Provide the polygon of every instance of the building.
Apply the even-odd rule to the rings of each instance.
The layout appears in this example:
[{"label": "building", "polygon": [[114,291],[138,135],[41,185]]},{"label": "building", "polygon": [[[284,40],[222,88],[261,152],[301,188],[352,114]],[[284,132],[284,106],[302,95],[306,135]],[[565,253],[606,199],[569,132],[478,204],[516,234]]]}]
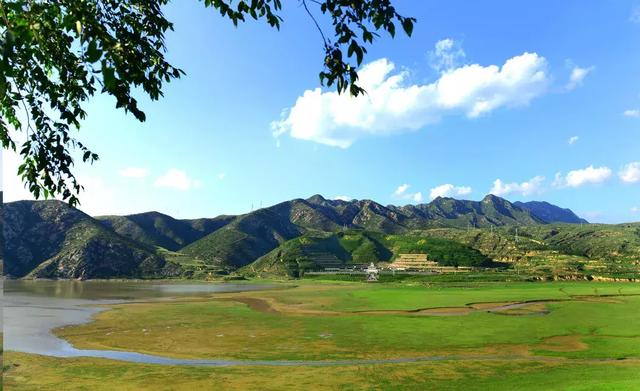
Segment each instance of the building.
[{"label": "building", "polygon": [[397,258],[389,265],[389,269],[396,271],[405,271],[424,272],[428,271],[435,272],[468,272],[472,270],[472,268],[463,266],[458,267],[450,266],[441,266],[435,261],[430,261],[428,258],[428,254],[399,254]]},{"label": "building", "polygon": [[390,269],[398,271],[403,271],[407,270],[414,271],[419,271],[430,270],[440,268],[437,262],[428,260],[428,254],[399,254],[398,256],[389,266]]},{"label": "building", "polygon": [[378,277],[379,271],[375,266],[373,262],[371,262],[371,263],[365,271],[367,275],[367,281],[371,282],[374,281],[378,281]]}]

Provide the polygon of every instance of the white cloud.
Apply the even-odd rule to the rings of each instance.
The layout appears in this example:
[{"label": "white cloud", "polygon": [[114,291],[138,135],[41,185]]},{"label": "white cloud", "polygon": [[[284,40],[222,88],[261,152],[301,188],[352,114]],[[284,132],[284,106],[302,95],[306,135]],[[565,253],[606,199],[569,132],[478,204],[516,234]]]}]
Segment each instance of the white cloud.
[{"label": "white cloud", "polygon": [[628,183],[636,183],[640,182],[640,161],[636,161],[625,165],[619,173],[619,176],[622,181]]},{"label": "white cloud", "polygon": [[572,90],[581,85],[588,74],[592,72],[595,68],[593,66],[585,68],[577,66],[574,66],[572,70],[570,75],[569,80],[565,87],[568,90]]},{"label": "white cloud", "polygon": [[344,195],[334,196],[334,200],[349,201],[353,200],[353,197],[348,196]]},{"label": "white cloud", "polygon": [[490,193],[499,196],[503,196],[516,193],[525,196],[542,191],[542,185],[545,179],[544,177],[540,176],[536,176],[527,181],[520,183],[515,182],[509,183],[505,183],[500,179],[496,179],[493,184],[493,186],[490,191]]},{"label": "white cloud", "polygon": [[119,175],[124,177],[131,178],[143,178],[147,176],[149,171],[145,168],[133,167],[129,167],[123,169],[119,171]]},{"label": "white cloud", "polygon": [[471,64],[447,70],[441,74],[437,80],[428,84],[409,84],[407,71],[394,71],[395,65],[385,58],[377,60],[363,66],[359,73],[359,83],[368,93],[356,98],[335,92],[324,92],[319,88],[304,91],[291,108],[283,111],[281,120],[270,123],[273,133],[276,138],[286,133],[295,138],[347,149],[358,139],[369,136],[395,134],[417,130],[440,120],[445,114],[463,114],[470,118],[477,117],[502,107],[523,106],[546,91],[550,80],[547,74],[547,61],[536,53],[524,53],[507,60],[502,66]]},{"label": "white cloud", "polygon": [[225,179],[226,175],[226,173],[222,172],[220,172],[217,176],[218,179],[221,180]]},{"label": "white cloud", "polygon": [[568,139],[568,144],[571,145],[575,144],[579,139],[579,136],[573,136]]},{"label": "white cloud", "polygon": [[155,187],[160,187],[171,188],[183,191],[189,190],[193,188],[197,188],[201,186],[201,182],[193,179],[188,176],[186,172],[173,168],[168,170],[165,174],[157,178],[155,182]]},{"label": "white cloud", "polygon": [[463,196],[470,194],[472,190],[471,187],[465,186],[455,186],[451,184],[444,184],[439,186],[435,187],[430,190],[430,199],[432,200],[438,197]]},{"label": "white cloud", "polygon": [[607,180],[611,177],[612,173],[611,169],[605,166],[596,168],[591,165],[585,168],[569,171],[565,177],[561,173],[557,173],[554,180],[553,185],[557,187],[579,187],[586,184],[594,184],[601,183]]},{"label": "white cloud", "polygon": [[624,116],[633,117],[640,117],[640,109],[628,109],[630,110],[625,110],[623,113]]},{"label": "white cloud", "polygon": [[398,186],[394,193],[394,195],[399,196],[403,195],[410,186],[411,185],[405,184],[401,184],[403,185]]},{"label": "white cloud", "polygon": [[435,45],[435,49],[429,53],[429,55],[431,62],[431,66],[438,71],[443,72],[454,68],[460,65],[465,59],[466,55],[460,44],[452,39],[448,38],[438,41]]},{"label": "white cloud", "polygon": [[398,187],[393,194],[394,197],[402,199],[411,200],[415,202],[420,202],[423,200],[423,196],[421,192],[411,193],[407,192],[408,188],[409,190],[410,185],[406,184],[403,184],[399,186]]},{"label": "white cloud", "polygon": [[640,212],[640,207],[634,206],[635,207],[631,207],[630,210],[632,213],[636,213]]}]

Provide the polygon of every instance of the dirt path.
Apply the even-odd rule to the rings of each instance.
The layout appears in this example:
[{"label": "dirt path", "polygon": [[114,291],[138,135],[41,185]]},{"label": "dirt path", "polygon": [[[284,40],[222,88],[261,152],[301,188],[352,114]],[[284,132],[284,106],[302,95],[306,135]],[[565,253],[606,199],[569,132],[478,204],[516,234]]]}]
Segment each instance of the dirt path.
[{"label": "dirt path", "polygon": [[596,302],[612,304],[625,303],[620,297],[640,295],[621,294],[619,295],[582,295],[570,296],[566,299],[554,299],[505,302],[481,302],[471,303],[456,307],[430,307],[407,310],[389,309],[349,311],[335,311],[306,308],[299,304],[287,304],[279,302],[274,299],[269,299],[241,296],[224,297],[215,299],[222,301],[232,301],[245,304],[253,310],[264,313],[275,314],[298,315],[336,316],[353,315],[402,315],[425,316],[462,316],[477,312],[486,312],[501,315],[514,316],[545,315],[551,312],[545,306],[550,303],[567,302]]}]

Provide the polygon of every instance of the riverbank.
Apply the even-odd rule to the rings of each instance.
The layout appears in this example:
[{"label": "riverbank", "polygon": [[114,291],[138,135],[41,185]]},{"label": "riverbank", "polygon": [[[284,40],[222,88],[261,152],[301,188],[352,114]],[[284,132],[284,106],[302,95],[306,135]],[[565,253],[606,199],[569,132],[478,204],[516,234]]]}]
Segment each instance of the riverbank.
[{"label": "riverbank", "polygon": [[[640,324],[640,287],[635,284],[599,282],[443,283],[434,284],[412,283],[373,284],[345,282],[319,282],[303,280],[294,286],[276,284],[276,290],[208,292],[180,297],[109,303],[105,311],[96,311],[78,325],[56,325],[54,333],[77,352],[66,358],[22,353],[10,348],[5,354],[7,384],[37,389],[53,389],[61,384],[60,375],[76,380],[71,389],[102,388],[98,378],[125,389],[166,389],[158,381],[178,373],[182,382],[171,389],[209,388],[214,384],[225,384],[228,389],[251,389],[248,384],[260,384],[262,389],[337,388],[385,388],[385,384],[408,389],[481,389],[473,386],[491,384],[494,389],[553,389],[554,383],[546,382],[544,374],[555,374],[565,390],[580,386],[580,378],[589,377],[591,389],[606,384],[622,390],[638,384],[632,374],[640,372],[640,336],[635,325]],[[607,366],[627,378],[615,382],[606,371]],[[95,309],[100,300],[87,299],[78,307]],[[68,283],[69,286],[92,287],[92,283]],[[49,294],[48,289],[38,289],[39,294]],[[371,375],[384,370],[385,376]],[[86,295],[86,291],[73,291],[77,294]],[[121,374],[115,380],[111,372]],[[151,375],[139,377],[140,371]]]}]

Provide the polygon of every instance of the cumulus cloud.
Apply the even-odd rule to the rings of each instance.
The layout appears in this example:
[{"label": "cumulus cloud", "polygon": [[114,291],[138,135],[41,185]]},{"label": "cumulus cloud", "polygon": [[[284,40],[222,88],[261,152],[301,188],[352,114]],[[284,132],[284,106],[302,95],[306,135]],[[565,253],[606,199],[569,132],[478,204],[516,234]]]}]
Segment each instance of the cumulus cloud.
[{"label": "cumulus cloud", "polygon": [[525,196],[542,191],[542,186],[545,179],[543,176],[536,176],[527,181],[520,183],[515,182],[509,183],[505,183],[500,179],[495,180],[489,193],[499,196],[505,196],[511,194],[520,194]]},{"label": "cumulus cloud", "polygon": [[582,186],[586,184],[594,184],[601,183],[609,179],[612,174],[612,170],[606,166],[594,168],[592,164],[586,168],[569,171],[565,177],[561,173],[557,173],[553,184],[557,187],[574,187],[574,188]]},{"label": "cumulus cloud", "polygon": [[628,183],[636,183],[640,182],[640,161],[636,161],[625,165],[619,173],[619,177],[623,182]]},{"label": "cumulus cloud", "polygon": [[477,117],[503,107],[523,106],[546,91],[550,80],[547,74],[547,61],[537,53],[525,53],[508,59],[502,66],[471,64],[446,70],[441,73],[436,81],[426,84],[409,84],[408,71],[396,71],[396,66],[386,58],[379,59],[363,66],[359,73],[359,83],[368,93],[357,97],[331,91],[326,93],[319,88],[304,91],[291,108],[283,111],[280,120],[271,123],[273,135],[277,137],[287,133],[292,137],[341,148],[348,148],[357,140],[367,136],[396,134],[419,129],[438,121],[446,114],[463,114],[470,118]]},{"label": "cumulus cloud", "polygon": [[334,196],[334,200],[349,201],[353,200],[353,197],[348,196],[344,195]]},{"label": "cumulus cloud", "polygon": [[429,56],[431,61],[431,65],[436,71],[443,72],[452,69],[460,65],[465,59],[466,55],[460,44],[452,39],[448,38],[438,41],[435,45],[434,50],[429,53]]},{"label": "cumulus cloud", "polygon": [[578,141],[579,137],[580,136],[573,136],[568,139],[568,144],[571,145],[575,144]]},{"label": "cumulus cloud", "polygon": [[452,184],[444,184],[439,186],[435,187],[430,190],[430,199],[432,200],[438,197],[463,196],[472,193],[472,188],[467,186],[455,186]]},{"label": "cumulus cloud", "polygon": [[154,184],[157,187],[170,188],[178,190],[185,191],[189,190],[193,188],[197,188],[201,186],[201,182],[189,177],[186,172],[178,169],[173,168],[168,170],[165,174],[157,178]]},{"label": "cumulus cloud", "polygon": [[568,83],[565,86],[567,90],[572,90],[581,85],[588,74],[594,70],[593,66],[585,68],[584,67],[574,66],[571,72]]},{"label": "cumulus cloud", "polygon": [[129,167],[123,169],[119,171],[119,175],[124,177],[131,178],[143,178],[147,176],[149,171],[145,168],[135,167]]},{"label": "cumulus cloud", "polygon": [[625,110],[623,113],[624,116],[631,117],[640,117],[640,109],[628,109],[630,110]]},{"label": "cumulus cloud", "polygon": [[416,202],[421,202],[423,198],[422,193],[420,192],[411,193],[407,191],[410,187],[411,186],[407,184],[403,184],[399,186],[398,187],[393,194],[394,197],[401,199],[410,200]]}]

